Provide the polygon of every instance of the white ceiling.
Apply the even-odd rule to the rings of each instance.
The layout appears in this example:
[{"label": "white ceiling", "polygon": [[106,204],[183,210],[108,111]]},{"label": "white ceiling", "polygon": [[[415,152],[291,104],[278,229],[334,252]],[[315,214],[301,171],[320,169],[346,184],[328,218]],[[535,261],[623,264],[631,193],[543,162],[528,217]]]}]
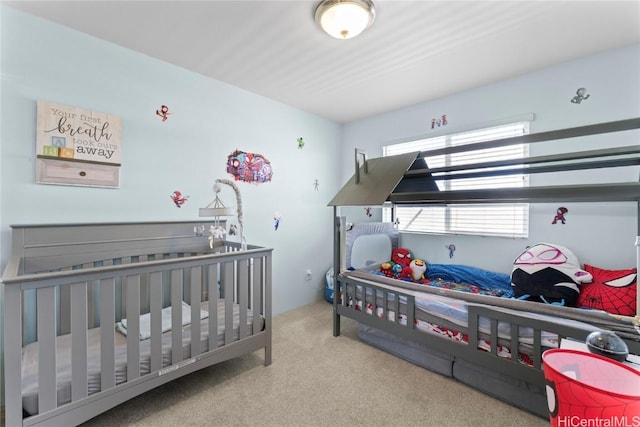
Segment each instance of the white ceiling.
[{"label": "white ceiling", "polygon": [[515,0],[507,1],[392,1],[374,0],[377,16],[373,26],[356,38],[349,40],[334,40],[316,27],[312,16],[318,1],[237,1],[1,1],[12,7],[247,90],[335,121],[343,123],[451,94],[591,54],[640,42],[640,1]]}]

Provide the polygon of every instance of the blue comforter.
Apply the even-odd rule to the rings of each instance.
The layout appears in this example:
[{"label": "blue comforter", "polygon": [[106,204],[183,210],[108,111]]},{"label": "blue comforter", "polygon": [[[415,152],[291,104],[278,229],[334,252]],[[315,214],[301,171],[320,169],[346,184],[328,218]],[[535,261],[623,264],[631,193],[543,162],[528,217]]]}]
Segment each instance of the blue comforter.
[{"label": "blue comforter", "polygon": [[482,289],[494,291],[502,291],[502,296],[509,298],[513,297],[513,292],[511,284],[511,279],[509,275],[500,273],[483,270],[474,267],[463,265],[441,264],[429,264],[424,276],[433,281],[439,280],[476,285]]}]

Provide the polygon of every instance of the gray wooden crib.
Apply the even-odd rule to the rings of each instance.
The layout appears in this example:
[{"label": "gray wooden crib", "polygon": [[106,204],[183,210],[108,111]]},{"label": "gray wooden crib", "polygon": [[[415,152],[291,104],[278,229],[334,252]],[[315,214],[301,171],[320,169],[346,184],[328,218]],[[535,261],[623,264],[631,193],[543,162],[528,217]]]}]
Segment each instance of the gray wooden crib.
[{"label": "gray wooden crib", "polygon": [[4,296],[5,407],[6,425],[76,425],[155,387],[216,363],[264,349],[264,366],[271,364],[271,277],[272,249],[248,245],[246,249],[234,242],[216,241],[210,248],[207,231],[212,223],[205,221],[12,226],[12,254],[2,277]]}]

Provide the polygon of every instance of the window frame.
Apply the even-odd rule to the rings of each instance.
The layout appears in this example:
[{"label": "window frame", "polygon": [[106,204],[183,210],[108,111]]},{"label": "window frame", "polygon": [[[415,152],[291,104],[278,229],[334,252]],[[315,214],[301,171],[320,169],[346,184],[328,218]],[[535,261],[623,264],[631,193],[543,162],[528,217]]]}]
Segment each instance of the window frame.
[{"label": "window frame", "polygon": [[[529,203],[508,203],[488,204],[457,204],[442,206],[428,206],[412,207],[393,205],[391,210],[387,207],[383,209],[383,220],[388,221],[403,217],[410,223],[403,228],[402,222],[398,226],[400,231],[409,233],[447,235],[474,235],[513,238],[529,238]],[[413,151],[424,153],[434,150],[438,150],[522,135],[530,134],[530,119],[520,119],[509,122],[491,125],[469,130],[423,138],[419,138],[383,146],[383,157]],[[524,143],[506,147],[500,155],[500,149],[478,150],[475,155],[473,150],[461,154],[453,153],[439,155],[443,158],[433,163],[434,157],[425,159],[431,168],[461,164],[477,163],[487,161],[529,157],[529,145]],[[495,178],[490,178],[492,185],[484,185],[478,188],[529,187],[529,174],[513,174],[500,179],[504,182],[498,187],[494,186]],[[457,186],[455,179],[437,180],[437,174],[433,174],[442,190],[453,189]],[[504,222],[491,217],[491,213],[505,215]],[[468,179],[465,188],[474,188],[473,179]],[[437,210],[442,210],[443,219],[436,219]],[[471,137],[470,142],[456,143],[457,140],[466,140]],[[424,218],[416,226],[416,218],[421,216]],[[479,220],[474,226],[475,218]],[[503,135],[498,138],[492,135]],[[488,154],[477,154],[483,151]],[[442,225],[435,224],[438,220]]]}]

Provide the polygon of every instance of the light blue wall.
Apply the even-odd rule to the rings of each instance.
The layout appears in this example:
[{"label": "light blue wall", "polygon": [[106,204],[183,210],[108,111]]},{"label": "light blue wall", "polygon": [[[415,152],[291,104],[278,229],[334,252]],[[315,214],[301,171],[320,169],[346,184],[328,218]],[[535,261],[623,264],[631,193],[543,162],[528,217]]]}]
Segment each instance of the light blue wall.
[{"label": "light blue wall", "polygon": [[[556,66],[522,76],[347,124],[344,129],[342,152],[342,182],[346,181],[353,173],[353,149],[358,148],[366,150],[371,158],[382,156],[382,146],[396,142],[429,137],[481,127],[531,113],[536,115],[530,129],[532,133],[623,119],[640,116],[640,45],[633,45]],[[552,242],[571,248],[580,261],[608,268],[628,268],[636,265],[635,246],[637,206],[633,204],[570,204],[567,225],[551,225],[558,203],[530,205],[530,238],[525,240],[501,238],[402,234],[401,243],[429,262],[466,264],[508,273],[516,256],[528,245],[538,242]],[[619,134],[531,145],[531,155],[609,146],[639,144],[639,132],[632,131]],[[589,172],[554,175],[558,182],[569,183],[638,180],[638,167],[628,167],[618,171]],[[569,102],[579,87],[585,87],[591,97],[579,105]],[[443,113],[447,115],[448,125],[431,131],[431,119],[440,117]],[[455,257],[449,260],[447,247],[452,243],[456,245]],[[537,176],[532,178],[532,184],[555,184]],[[362,211],[351,216],[362,218]]]},{"label": "light blue wall", "polygon": [[[216,178],[232,178],[225,171],[226,156],[236,149],[263,154],[270,160],[274,171],[272,182],[260,185],[238,183],[243,199],[245,229],[248,242],[274,248],[273,269],[273,311],[277,314],[321,299],[324,276],[332,261],[332,242],[329,238],[332,227],[332,211],[326,205],[339,186],[336,160],[341,136],[341,125],[83,34],[0,6],[1,20],[1,92],[0,199],[0,268],[4,268],[10,253],[10,224],[92,222],[115,222],[198,219],[198,209],[214,199],[212,186]],[[35,184],[36,103],[38,99],[121,116],[123,125],[121,185],[119,189],[108,189]],[[176,189],[191,197],[181,209],[176,208],[168,197]],[[173,113],[164,124],[155,113],[162,103],[168,105]],[[233,193],[226,185],[221,196],[227,205],[235,205]],[[282,216],[279,230],[274,231],[273,216],[277,210]],[[303,149],[298,149],[297,137],[303,137],[306,143]],[[305,270],[312,270],[312,280],[305,281]],[[317,192],[313,185],[316,178],[319,183]]]},{"label": "light blue wall", "polygon": [[[330,266],[332,245],[325,237],[331,229],[331,210],[325,206],[336,190],[339,179],[335,173],[335,153],[340,149],[341,125],[117,46],[3,7],[2,14],[2,234],[2,265],[10,254],[10,224],[198,219],[198,208],[207,205],[215,196],[212,186],[216,178],[232,178],[225,172],[226,156],[236,149],[263,154],[270,160],[274,170],[273,181],[260,185],[238,182],[243,200],[245,229],[248,242],[274,248],[274,312],[283,312],[319,297],[323,275]],[[121,116],[123,124],[123,161],[120,189],[110,189],[34,184],[36,101],[40,99]],[[191,196],[181,209],[175,207],[169,197],[175,189]],[[168,105],[173,113],[164,124],[155,113],[162,103]],[[222,196],[228,206],[236,204],[231,189],[224,186]],[[277,211],[282,214],[280,229],[274,231],[273,214]],[[303,281],[307,268],[315,274],[312,283]],[[298,149],[297,137],[303,137],[306,143],[303,149]],[[315,178],[319,181],[318,191],[313,186]]]}]

